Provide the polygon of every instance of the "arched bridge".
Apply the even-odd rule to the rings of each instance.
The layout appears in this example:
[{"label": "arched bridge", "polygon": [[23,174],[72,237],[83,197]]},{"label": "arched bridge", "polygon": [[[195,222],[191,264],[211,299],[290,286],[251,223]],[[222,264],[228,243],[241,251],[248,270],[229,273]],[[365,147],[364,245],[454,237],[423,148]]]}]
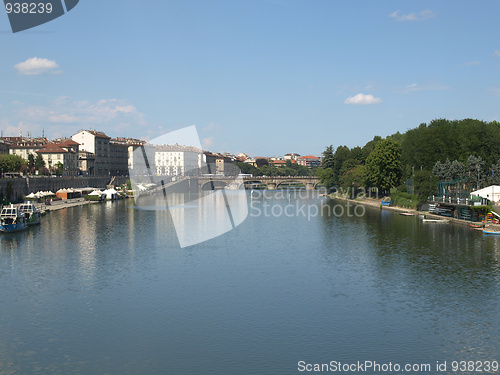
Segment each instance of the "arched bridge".
[{"label": "arched bridge", "polygon": [[314,190],[320,182],[319,178],[312,176],[273,176],[275,177],[267,176],[253,177],[249,176],[239,177],[235,180],[235,177],[223,176],[204,176],[200,177],[190,177],[192,178],[196,178],[201,189],[206,190],[214,188],[222,188],[228,186],[232,189],[242,189],[245,187],[255,185],[261,185],[265,184],[269,190],[275,190],[281,186],[293,184],[303,184],[307,190]]}]

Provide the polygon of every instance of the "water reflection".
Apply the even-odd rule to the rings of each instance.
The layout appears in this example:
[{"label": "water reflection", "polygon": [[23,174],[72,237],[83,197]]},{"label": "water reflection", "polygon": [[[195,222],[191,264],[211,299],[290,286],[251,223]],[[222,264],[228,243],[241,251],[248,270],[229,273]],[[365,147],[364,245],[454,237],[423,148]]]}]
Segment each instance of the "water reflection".
[{"label": "water reflection", "polygon": [[[467,227],[448,224],[424,223],[416,217],[406,217],[391,211],[367,208],[365,216],[354,219],[325,217],[322,222],[328,227],[344,228],[351,231],[350,235],[334,230],[325,230],[327,241],[334,241],[342,246],[342,251],[335,250],[324,255],[329,262],[334,263],[341,261],[343,265],[356,263],[362,281],[351,278],[350,282],[364,282],[364,288],[373,289],[371,296],[365,297],[373,303],[372,314],[381,316],[381,321],[391,321],[392,327],[386,334],[393,343],[401,333],[408,330],[399,324],[403,313],[406,322],[414,321],[421,322],[420,330],[424,335],[426,331],[440,336],[442,342],[428,340],[427,345],[442,353],[440,358],[462,358],[475,361],[479,357],[494,360],[500,346],[500,331],[495,322],[499,321],[499,280],[500,271],[496,239],[483,238],[482,234]],[[343,204],[335,200],[329,204]],[[354,288],[343,285],[348,290]],[[397,331],[390,331],[398,326]]]},{"label": "water reflection", "polygon": [[[261,373],[284,374],[295,373],[297,360],[326,361],[333,359],[352,361],[368,359],[404,362],[462,359],[486,360],[500,355],[498,238],[484,238],[467,227],[427,225],[412,217],[405,217],[386,211],[366,209],[365,215],[356,217],[352,207],[342,215],[249,216],[241,225],[221,236],[189,248],[180,249],[169,211],[148,211],[135,209],[131,200],[105,204],[96,204],[48,214],[39,228],[10,236],[0,236],[0,362],[2,370],[25,374],[111,373],[252,374]],[[324,205],[337,204],[312,195],[301,196],[275,191],[270,196],[251,199],[260,208],[265,203],[276,206],[276,213],[290,205],[326,211]],[[179,198],[171,202],[182,204],[186,201]],[[203,208],[192,208],[199,216]]]}]

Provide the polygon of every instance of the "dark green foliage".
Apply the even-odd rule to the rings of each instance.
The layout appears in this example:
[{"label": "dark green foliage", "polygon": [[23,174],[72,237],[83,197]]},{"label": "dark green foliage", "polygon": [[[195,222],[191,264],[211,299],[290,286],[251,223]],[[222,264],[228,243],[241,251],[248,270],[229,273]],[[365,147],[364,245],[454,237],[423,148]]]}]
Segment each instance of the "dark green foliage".
[{"label": "dark green foliage", "polygon": [[30,169],[35,168],[35,157],[33,153],[29,153],[28,158],[28,164],[27,164],[29,168]]},{"label": "dark green foliage", "polygon": [[328,145],[326,149],[323,153],[323,157],[321,163],[321,168],[326,169],[330,168],[333,169],[334,165],[334,158],[333,147],[331,144],[329,147]]},{"label": "dark green foliage", "polygon": [[41,154],[37,154],[36,158],[35,159],[35,168],[41,172],[45,166],[45,162]]},{"label": "dark green foliage", "polygon": [[0,155],[0,169],[4,172],[2,173],[9,172],[18,172],[20,171],[22,166],[26,164],[26,161],[21,157],[17,155],[5,154],[4,155]]},{"label": "dark green foliage", "polygon": [[387,138],[377,143],[375,148],[366,160],[366,171],[367,183],[369,187],[376,187],[383,192],[388,193],[390,189],[399,185],[402,176],[401,163],[401,146],[391,138]]}]

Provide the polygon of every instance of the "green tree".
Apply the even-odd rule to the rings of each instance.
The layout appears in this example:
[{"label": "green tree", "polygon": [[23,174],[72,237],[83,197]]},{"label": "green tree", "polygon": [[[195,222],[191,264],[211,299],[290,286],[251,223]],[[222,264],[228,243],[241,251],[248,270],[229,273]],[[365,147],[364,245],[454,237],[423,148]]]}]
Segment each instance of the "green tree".
[{"label": "green tree", "polygon": [[54,166],[54,171],[56,175],[61,176],[63,173],[63,164],[61,162],[57,162]]},{"label": "green tree", "polygon": [[390,189],[399,185],[402,176],[401,161],[401,146],[395,141],[389,137],[379,142],[378,142],[375,148],[366,160],[366,176],[369,187],[376,187],[384,193],[388,193]]},{"label": "green tree", "polygon": [[332,168],[333,170],[334,164],[334,158],[333,145],[331,145],[326,147],[326,149],[323,153],[323,157],[321,163],[321,167],[324,169]]},{"label": "green tree", "polygon": [[323,169],[325,168],[317,168],[315,171],[316,177],[318,177],[321,183],[321,184],[325,185],[327,189],[331,189],[335,184],[333,176],[333,169],[331,168]]},{"label": "green tree", "polygon": [[9,172],[18,172],[20,171],[22,166],[26,164],[26,161],[21,157],[17,155],[5,154],[4,155],[0,155],[0,169],[4,172],[2,173]]},{"label": "green tree", "polygon": [[28,164],[27,164],[30,169],[35,168],[35,157],[33,153],[29,153],[28,156]]},{"label": "green tree", "polygon": [[42,155],[38,153],[35,159],[35,168],[40,171],[45,167],[45,162]]},{"label": "green tree", "polygon": [[257,167],[259,168],[263,166],[268,166],[269,164],[268,160],[264,158],[256,158],[255,162]]}]

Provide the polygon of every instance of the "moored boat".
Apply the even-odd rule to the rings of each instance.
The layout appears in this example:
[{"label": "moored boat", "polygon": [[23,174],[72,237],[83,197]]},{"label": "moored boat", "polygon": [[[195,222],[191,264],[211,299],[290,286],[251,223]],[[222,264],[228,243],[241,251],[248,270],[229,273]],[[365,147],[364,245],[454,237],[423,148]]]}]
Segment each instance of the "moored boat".
[{"label": "moored boat", "polygon": [[500,230],[488,230],[484,229],[482,230],[483,234],[496,235],[500,235]]},{"label": "moored boat", "polygon": [[422,219],[423,222],[427,222],[440,223],[449,223],[450,221],[446,219],[427,219],[426,218]]},{"label": "moored boat", "polygon": [[0,232],[9,233],[21,231],[27,229],[27,224],[26,220],[25,215],[20,212],[19,209],[11,205],[12,206],[3,208],[0,214]]},{"label": "moored boat", "polygon": [[29,226],[40,224],[41,217],[41,213],[39,209],[33,204],[31,203],[23,203],[19,208],[20,212],[25,216],[28,227]]}]

